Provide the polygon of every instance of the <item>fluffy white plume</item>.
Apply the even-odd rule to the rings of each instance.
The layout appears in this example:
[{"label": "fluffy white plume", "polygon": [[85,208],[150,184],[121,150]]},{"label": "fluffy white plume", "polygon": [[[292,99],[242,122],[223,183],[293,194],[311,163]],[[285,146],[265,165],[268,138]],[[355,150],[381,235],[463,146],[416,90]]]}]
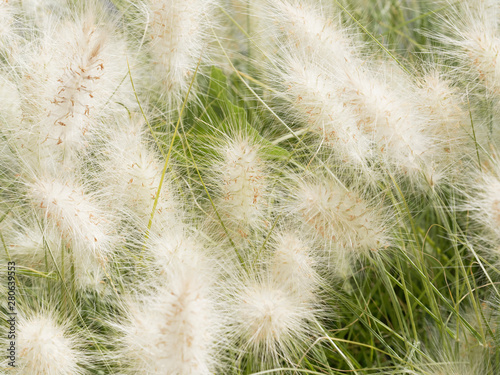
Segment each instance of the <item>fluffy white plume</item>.
[{"label": "fluffy white plume", "polygon": [[157,77],[161,79],[162,86],[160,90],[166,94],[167,100],[175,100],[181,95],[186,93],[192,76],[200,58],[205,57],[204,49],[206,45],[205,34],[211,32],[210,27],[213,17],[212,13],[216,0],[149,0],[149,19],[148,32],[150,40],[150,47],[153,58],[153,62],[156,66]]},{"label": "fluffy white plume", "polygon": [[499,67],[500,59],[499,55],[500,49],[500,35],[498,27],[498,16],[500,13],[500,6],[496,0],[491,1],[480,1],[462,2],[454,6],[455,14],[448,23],[449,35],[442,37],[443,41],[453,48],[449,50],[449,54],[459,59],[466,68],[476,79],[480,80],[489,92],[497,96],[500,95],[500,74]]},{"label": "fluffy white plume", "polygon": [[310,130],[320,136],[323,143],[336,151],[342,159],[364,169],[368,167],[367,162],[373,155],[373,147],[370,135],[363,132],[352,109],[339,100],[335,87],[335,81],[331,78],[329,73],[296,51],[286,51],[282,61],[284,65],[280,72],[281,80],[286,88],[285,94],[291,103],[291,107],[299,114],[299,118],[306,123]]},{"label": "fluffy white plume", "polygon": [[81,344],[80,340],[75,335],[70,333],[65,325],[59,325],[51,314],[41,313],[20,320],[17,344],[19,361],[18,365],[13,373],[18,374],[47,375],[77,375],[89,373],[80,366],[87,361],[80,348]]},{"label": "fluffy white plume", "polygon": [[9,77],[5,75],[0,75],[0,96],[1,100],[0,109],[0,121],[3,129],[7,129],[13,126],[12,124],[16,123],[20,120],[22,116],[21,109],[21,101],[17,85]]},{"label": "fluffy white plume", "polygon": [[[5,220],[2,224],[2,230],[5,234],[5,241],[9,254],[13,260],[20,262],[25,265],[38,270],[45,270],[46,261],[51,266],[53,263],[52,256],[59,267],[61,259],[61,250],[66,248],[61,233],[54,224],[44,225],[46,223],[38,222],[34,220],[18,223],[13,220]],[[56,267],[49,267],[52,269]]]},{"label": "fluffy white plume", "polygon": [[304,220],[304,224],[314,233],[315,237],[320,237],[326,241],[330,241],[340,248],[359,253],[378,250],[388,245],[387,227],[378,210],[353,191],[349,191],[332,181],[326,180],[320,181],[302,182],[296,193],[296,198],[294,202],[295,212]]},{"label": "fluffy white plume", "polygon": [[19,148],[28,150],[33,156],[35,163],[39,163],[46,168],[58,170],[61,164],[71,168],[76,154],[87,147],[90,137],[94,135],[102,125],[102,120],[114,113],[119,106],[116,102],[121,101],[128,105],[127,83],[120,85],[127,72],[125,44],[114,37],[108,26],[97,23],[96,16],[89,12],[86,16],[78,17],[75,22],[63,21],[54,21],[48,25],[39,44],[28,53],[19,55],[22,72],[21,98],[23,99],[23,111],[22,130],[19,134]]},{"label": "fluffy white plume", "polygon": [[45,27],[50,27],[50,23],[56,16],[60,16],[65,15],[69,11],[68,7],[69,3],[67,0],[22,0],[21,5],[25,15],[32,19],[35,25],[43,29]]},{"label": "fluffy white plume", "polygon": [[75,269],[80,276],[77,280],[81,284],[98,282],[99,277],[106,265],[116,240],[115,232],[116,226],[111,215],[102,208],[96,198],[85,192],[81,186],[73,181],[63,181],[47,177],[42,177],[34,180],[28,187],[27,195],[34,209],[39,213],[40,219],[45,220],[57,226],[66,242],[71,247],[75,261]]},{"label": "fluffy white plume", "polygon": [[301,53],[311,56],[312,59],[320,59],[328,56],[335,59],[336,62],[343,60],[348,63],[352,62],[356,59],[355,46],[354,41],[340,28],[331,20],[323,17],[320,6],[316,6],[311,2],[299,0],[279,0],[277,1],[269,1],[270,12],[266,16],[270,16],[278,30],[278,37],[286,47],[292,48]]},{"label": "fluffy white plume", "polygon": [[293,199],[289,203],[288,211],[301,223],[302,233],[307,236],[318,246],[322,248],[328,263],[327,265],[333,276],[342,278],[348,276],[354,261],[361,255],[377,254],[377,252],[390,246],[390,222],[387,218],[387,213],[382,212],[381,203],[377,204],[363,197],[354,190],[350,191],[330,178],[298,179],[297,184],[289,188]]},{"label": "fluffy white plume", "polygon": [[12,29],[12,25],[14,21],[13,13],[13,9],[12,5],[10,5],[8,0],[2,0],[0,3],[0,46],[4,49],[5,45],[11,37]]},{"label": "fluffy white plume", "polygon": [[[433,139],[434,156],[432,161],[433,165],[427,167],[430,186],[452,172],[456,172],[473,150],[472,146],[471,123],[469,115],[464,108],[463,100],[460,96],[457,88],[452,85],[451,81],[437,71],[433,70],[424,75],[419,81],[419,89],[415,98],[416,107],[421,115],[421,118]],[[479,139],[480,129],[476,126],[475,133]]]},{"label": "fluffy white plume", "polygon": [[[106,185],[110,187],[112,198],[132,212],[139,224],[145,227],[149,222],[154,203],[157,196],[161,178],[163,165],[154,151],[149,148],[147,140],[142,128],[142,122],[134,120],[125,120],[118,129],[114,129],[108,147],[105,151],[106,160],[103,164],[103,179]],[[161,191],[158,199],[151,229],[157,233],[164,229],[174,226],[179,217],[179,210],[175,203],[175,199],[169,179],[169,170],[164,177]]]},{"label": "fluffy white plume", "polygon": [[[362,163],[373,154],[379,155],[381,163],[387,163],[401,172],[414,176],[422,171],[426,174],[425,166],[432,156],[427,153],[432,147],[432,142],[417,114],[414,105],[410,99],[412,85],[398,67],[381,62],[382,70],[368,63],[362,53],[363,47],[353,38],[349,38],[340,25],[335,25],[323,15],[319,7],[314,7],[308,1],[272,2],[269,12],[276,26],[275,39],[283,45],[284,56],[274,64],[279,67],[284,62],[284,81],[290,90],[290,99],[299,112],[310,116],[318,132],[323,131],[323,138],[332,137],[342,156],[355,162]],[[373,141],[375,146],[373,150],[365,149]]]},{"label": "fluffy white plume", "polygon": [[500,187],[499,168],[495,167],[490,170],[481,173],[471,177],[476,180],[477,186],[475,193],[470,196],[464,208],[471,211],[471,215],[474,219],[475,223],[483,229],[487,229],[481,235],[481,241],[490,242],[497,256],[499,253],[498,241],[500,240]]},{"label": "fluffy white plume", "polygon": [[302,301],[306,302],[315,300],[315,293],[317,290],[320,279],[316,269],[318,266],[317,262],[313,254],[313,250],[307,240],[302,239],[293,231],[278,233],[275,240],[273,254],[270,260],[270,267],[269,271],[272,279],[275,283],[295,294]]},{"label": "fluffy white plume", "polygon": [[309,301],[305,301],[296,293],[269,280],[255,280],[247,283],[239,292],[236,297],[234,309],[235,317],[235,333],[239,338],[244,340],[243,349],[253,353],[258,360],[259,366],[275,365],[280,362],[281,357],[290,362],[295,348],[305,342],[312,331],[311,323],[315,317],[315,307]]},{"label": "fluffy white plume", "polygon": [[213,297],[213,272],[198,243],[177,231],[170,236],[154,240],[149,247],[158,260],[163,272],[164,281],[161,282],[156,294],[145,298],[143,303],[136,302],[131,305],[128,324],[121,328],[125,330],[124,348],[126,356],[132,358],[131,373],[186,375],[200,375],[213,374],[216,355],[215,349],[217,326],[218,321],[215,309],[216,303]]},{"label": "fluffy white plume", "polygon": [[263,213],[266,207],[267,179],[266,165],[260,156],[261,146],[250,137],[242,135],[227,138],[227,142],[220,145],[218,151],[220,159],[215,168],[213,178],[219,186],[221,196],[215,203],[225,225],[236,234],[244,238],[248,236],[251,230],[260,228],[264,223]]}]

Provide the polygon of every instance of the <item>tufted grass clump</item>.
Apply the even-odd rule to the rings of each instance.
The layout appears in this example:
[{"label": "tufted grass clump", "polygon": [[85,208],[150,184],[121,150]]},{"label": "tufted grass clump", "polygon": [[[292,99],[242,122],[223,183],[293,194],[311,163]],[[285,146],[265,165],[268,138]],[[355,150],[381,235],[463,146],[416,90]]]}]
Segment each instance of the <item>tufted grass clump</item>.
[{"label": "tufted grass clump", "polygon": [[499,94],[500,2],[496,0],[447,1],[287,0],[49,0],[0,1],[0,348],[0,373],[26,375],[96,375],[323,374],[494,375],[500,372],[500,179]]}]

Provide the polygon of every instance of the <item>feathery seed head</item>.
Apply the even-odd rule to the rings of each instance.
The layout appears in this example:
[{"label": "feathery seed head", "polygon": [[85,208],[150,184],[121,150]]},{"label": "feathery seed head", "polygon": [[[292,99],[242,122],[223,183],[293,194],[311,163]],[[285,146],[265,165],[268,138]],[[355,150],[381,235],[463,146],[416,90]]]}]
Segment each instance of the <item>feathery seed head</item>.
[{"label": "feathery seed head", "polygon": [[321,8],[308,1],[289,1],[279,0],[277,1],[269,1],[269,12],[276,26],[275,34],[278,40],[286,46],[288,46],[296,52],[311,56],[315,59],[332,59],[337,63],[348,63],[354,56],[355,49],[353,45],[353,40],[346,36],[345,31],[339,26],[324,16],[325,10],[323,3]]},{"label": "feathery seed head", "polygon": [[111,221],[104,211],[97,206],[91,196],[85,193],[83,189],[79,186],[70,182],[66,183],[54,179],[42,178],[37,180],[31,185],[30,194],[33,203],[38,209],[43,217],[54,221],[75,247],[88,249],[97,256],[100,252],[101,256],[108,251],[112,241],[111,232]]},{"label": "feathery seed head", "polygon": [[58,324],[52,316],[45,314],[39,314],[21,319],[19,326],[19,337],[18,342],[19,363],[17,370],[19,374],[48,375],[77,375],[87,373],[80,365],[85,363],[85,358],[79,347],[81,344],[76,336],[69,333],[67,327]]},{"label": "feathery seed head", "polygon": [[[435,70],[426,73],[418,82],[418,90],[414,96],[416,107],[422,123],[432,140],[428,154],[427,165],[422,168],[431,188],[437,183],[441,183],[451,176],[456,176],[463,167],[463,163],[476,150],[472,147],[471,136],[467,131],[471,121],[468,114],[464,108],[462,99],[459,95],[457,88],[452,85],[451,81]],[[481,134],[478,126],[474,133],[478,138]]]},{"label": "feathery seed head", "polygon": [[93,196],[86,193],[81,186],[71,181],[64,182],[53,178],[43,177],[34,180],[28,187],[28,195],[33,207],[39,214],[41,219],[57,226],[67,245],[71,247],[75,258],[75,270],[81,276],[77,280],[83,284],[88,281],[91,285],[95,283],[106,266],[107,262],[117,238],[114,233],[115,227],[111,215],[101,208]]},{"label": "feathery seed head", "polygon": [[435,135],[443,138],[443,140],[452,143],[452,134],[463,132],[461,126],[466,115],[462,106],[462,101],[458,94],[456,87],[453,87],[451,81],[443,77],[438,71],[434,70],[424,75],[420,81],[420,98],[421,102],[420,109],[425,112],[433,126],[428,126]]},{"label": "feathery seed head", "polygon": [[426,152],[432,145],[430,137],[426,134],[411,103],[405,99],[412,96],[408,80],[398,68],[382,61],[382,70],[374,64],[366,63],[366,59],[362,57],[363,48],[351,35],[347,36],[339,26],[335,26],[320,12],[302,2],[280,2],[275,16],[278,26],[277,39],[284,39],[283,55],[278,54],[278,60],[274,66],[283,67],[283,72],[275,72],[289,89],[286,93],[293,106],[301,115],[302,119],[312,123],[311,129],[319,134],[337,150],[342,160],[353,162],[368,172],[367,161],[378,155],[380,164],[387,164],[399,172],[413,177],[421,172],[428,159]]},{"label": "feathery seed head", "polygon": [[23,100],[23,125],[26,129],[26,141],[40,158],[42,165],[56,161],[70,165],[76,153],[86,148],[90,138],[102,124],[102,119],[108,117],[120,107],[116,102],[122,102],[131,105],[127,84],[119,85],[127,71],[125,46],[123,42],[113,37],[108,27],[97,24],[95,18],[91,13],[70,22],[56,22],[47,27],[38,47],[32,49],[28,56],[22,55],[20,63],[25,64],[21,92]]},{"label": "feathery seed head", "polygon": [[106,151],[106,159],[103,164],[103,179],[112,191],[112,195],[119,205],[123,205],[124,209],[128,209],[141,226],[145,227],[149,221],[155,200],[157,199],[157,204],[153,222],[152,230],[157,233],[171,226],[179,219],[179,212],[169,179],[168,175],[164,176],[160,194],[157,198],[162,172],[162,166],[159,159],[155,153],[149,146],[142,127],[142,122],[134,120],[122,127],[113,131],[110,142]]},{"label": "feathery seed head", "polygon": [[236,306],[236,329],[239,335],[246,341],[249,350],[255,352],[257,357],[263,359],[262,364],[277,362],[281,356],[288,357],[293,351],[294,347],[305,341],[311,328],[309,324],[314,318],[314,306],[308,302],[302,301],[300,297],[286,288],[282,288],[273,282],[253,282],[243,288],[237,297]]},{"label": "feathery seed head", "polygon": [[351,105],[359,120],[359,124],[366,133],[372,134],[383,162],[387,163],[403,173],[413,175],[421,170],[420,166],[425,159],[427,150],[432,146],[431,139],[426,133],[417,117],[412,103],[406,99],[412,94],[404,91],[407,85],[397,82],[400,77],[395,74],[390,73],[389,77],[385,79],[373,74],[366,68],[361,67],[343,75],[341,85],[345,90],[341,100],[348,105]]},{"label": "feathery seed head", "polygon": [[274,246],[274,252],[270,261],[270,270],[271,278],[275,283],[297,293],[297,297],[305,301],[314,299],[314,293],[318,287],[319,277],[316,270],[317,263],[312,254],[312,250],[308,241],[300,238],[295,232],[281,232],[276,236]]},{"label": "feathery seed head", "polygon": [[212,177],[215,184],[219,189],[219,196],[216,202],[217,209],[226,227],[239,237],[246,238],[252,230],[260,229],[264,223],[263,215],[267,202],[267,170],[265,162],[261,157],[261,146],[250,137],[239,134],[233,137],[228,137],[226,141],[219,145],[217,150],[219,159],[216,163]]},{"label": "feathery seed head", "polygon": [[321,139],[321,143],[336,151],[340,158],[358,167],[367,168],[367,162],[373,155],[371,136],[362,132],[362,128],[359,126],[357,117],[350,107],[338,100],[335,79],[329,72],[311,61],[309,57],[298,54],[294,51],[289,51],[283,58],[283,69],[278,72],[279,79],[287,90],[283,92],[290,102],[290,107],[295,110],[298,116],[308,127],[314,133]]},{"label": "feathery seed head", "polygon": [[294,207],[293,211],[303,219],[304,225],[314,238],[324,241],[338,250],[360,254],[365,253],[369,250],[376,251],[388,246],[389,242],[387,227],[381,214],[377,208],[367,202],[354,191],[349,191],[332,181],[302,181],[295,194]]},{"label": "feathery seed head", "polygon": [[[42,269],[41,266],[45,264],[47,251],[50,251],[56,260],[59,261],[61,257],[61,250],[65,245],[60,232],[54,225],[44,225],[33,220],[19,223],[13,221],[7,230],[5,230],[5,240],[9,253],[15,261],[21,262],[25,265],[37,269]],[[6,224],[3,221],[2,227]]]},{"label": "feathery seed head", "polygon": [[162,86],[160,90],[166,94],[166,99],[172,104],[182,95],[186,94],[191,78],[206,45],[205,34],[209,29],[215,0],[148,0],[150,12],[148,30],[150,38],[150,47],[157,73],[161,79]]},{"label": "feathery seed head", "polygon": [[500,95],[500,78],[499,67],[500,37],[498,31],[498,16],[500,8],[496,1],[474,1],[472,2],[461,2],[452,7],[454,13],[451,19],[447,21],[448,35],[443,35],[439,38],[450,47],[446,52],[451,56],[457,59],[461,64],[459,71],[480,82],[485,86],[487,91],[497,97]]},{"label": "feathery seed head", "polygon": [[[163,264],[167,284],[160,286],[157,295],[146,297],[145,303],[132,305],[129,321],[125,328],[124,351],[135,361],[131,366],[132,371],[151,374],[201,375],[212,373],[215,363],[215,349],[217,326],[217,316],[214,309],[215,303],[212,293],[212,284],[207,264],[196,250],[184,247],[190,242],[185,240],[175,250],[175,254],[169,254],[169,262]],[[171,247],[166,238],[162,244]]]},{"label": "feathery seed head", "polygon": [[49,27],[50,23],[54,17],[65,16],[68,11],[68,4],[67,0],[22,0],[22,9],[25,15],[29,17],[33,21],[35,25],[41,29]]},{"label": "feathery seed head", "polygon": [[498,173],[498,168],[487,172],[481,173],[477,180],[478,186],[476,193],[469,198],[469,201],[464,208],[471,211],[471,215],[480,226],[488,231],[483,233],[482,240],[493,240],[492,242],[497,249],[498,247],[498,240],[500,237],[500,179]]},{"label": "feathery seed head", "polygon": [[1,0],[0,3],[0,46],[4,47],[4,45],[9,38],[12,31],[12,25],[14,21],[13,12],[12,6],[10,5],[8,0]]},{"label": "feathery seed head", "polygon": [[465,51],[472,67],[476,70],[478,76],[489,90],[493,91],[496,95],[500,94],[500,74],[499,70],[500,59],[499,55],[500,51],[500,39],[497,34],[496,29],[494,33],[490,30],[484,28],[484,24],[478,22],[471,25],[460,44]]}]

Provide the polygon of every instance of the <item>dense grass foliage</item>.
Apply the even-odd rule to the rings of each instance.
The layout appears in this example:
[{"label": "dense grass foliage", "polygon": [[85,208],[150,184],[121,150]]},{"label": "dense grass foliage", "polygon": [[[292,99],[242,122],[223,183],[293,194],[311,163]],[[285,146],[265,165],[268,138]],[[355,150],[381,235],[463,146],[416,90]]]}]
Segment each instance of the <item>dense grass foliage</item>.
[{"label": "dense grass foliage", "polygon": [[180,375],[231,374],[329,374],[495,375],[500,372],[500,285],[500,148],[498,104],[500,100],[500,0],[439,1],[293,0],[0,0],[0,313],[1,373],[32,375],[135,374]]}]

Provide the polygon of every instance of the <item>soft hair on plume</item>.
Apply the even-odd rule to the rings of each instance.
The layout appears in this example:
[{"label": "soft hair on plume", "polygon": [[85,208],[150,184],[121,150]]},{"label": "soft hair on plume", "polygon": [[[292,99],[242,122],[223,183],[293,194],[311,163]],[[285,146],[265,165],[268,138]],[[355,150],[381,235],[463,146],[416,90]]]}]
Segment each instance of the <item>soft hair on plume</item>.
[{"label": "soft hair on plume", "polygon": [[199,61],[206,59],[207,37],[213,26],[214,10],[219,0],[147,0],[146,4],[149,13],[148,18],[147,32],[149,41],[149,48],[156,73],[155,81],[159,78],[159,91],[168,104],[175,105],[187,92],[191,80]]},{"label": "soft hair on plume", "polygon": [[132,95],[127,82],[121,83],[127,72],[125,43],[116,36],[109,25],[100,20],[106,16],[89,5],[83,15],[75,15],[67,19],[53,19],[45,25],[39,42],[31,48],[16,56],[22,78],[19,86],[22,112],[21,128],[11,129],[18,148],[25,158],[31,159],[34,167],[40,166],[44,169],[59,171],[62,165],[68,170],[73,169],[78,153],[87,148],[91,139],[102,130],[105,120],[124,108],[116,102],[133,108]]},{"label": "soft hair on plume", "polygon": [[276,41],[281,48],[280,57],[275,63],[271,72],[282,85],[284,95],[291,107],[297,114],[298,119],[306,123],[308,129],[320,138],[320,144],[335,150],[339,158],[368,173],[368,162],[373,156],[371,136],[362,132],[355,113],[339,99],[335,87],[335,79],[321,62],[335,60],[340,56],[346,59],[352,59],[354,45],[342,30],[336,28],[329,20],[323,19],[309,3],[278,1],[269,3],[271,17],[277,28],[274,32]]},{"label": "soft hair on plume", "polygon": [[125,373],[138,374],[151,374],[206,375],[214,373],[217,363],[217,346],[221,341],[218,335],[220,314],[216,309],[217,301],[215,294],[214,284],[216,273],[209,259],[204,253],[203,245],[187,232],[188,228],[184,228],[160,237],[152,238],[148,246],[148,251],[155,256],[160,273],[154,285],[154,292],[137,297],[129,304],[127,322],[116,326],[124,335],[121,342],[124,359],[130,362]]},{"label": "soft hair on plume", "polygon": [[297,228],[283,223],[283,229],[275,234],[271,242],[272,248],[272,253],[268,260],[270,277],[276,285],[280,285],[294,294],[305,303],[310,302],[316,302],[317,296],[316,296],[321,280],[318,271],[322,258],[318,256],[317,252],[312,242],[304,236],[300,236],[301,231]]},{"label": "soft hair on plume", "polygon": [[306,124],[307,129],[316,135],[320,146],[325,146],[333,150],[340,159],[361,170],[367,175],[371,173],[368,162],[373,158],[373,138],[368,134],[363,133],[358,124],[356,116],[352,109],[338,100],[335,90],[332,89],[335,84],[328,72],[316,64],[312,62],[310,58],[296,51],[287,50],[283,53],[282,68],[279,72],[279,80],[286,89],[283,93],[290,103],[291,110],[296,111],[298,120]]},{"label": "soft hair on plume", "polygon": [[319,261],[311,242],[300,234],[300,230],[287,222],[281,222],[266,247],[252,267],[231,272],[231,279],[226,281],[226,286],[230,284],[227,303],[231,306],[232,321],[228,328],[228,334],[234,342],[238,342],[242,351],[241,355],[250,355],[247,359],[240,358],[237,362],[249,360],[249,366],[256,371],[282,365],[292,366],[299,360],[300,354],[317,332],[315,322],[323,316],[324,310],[319,293],[322,280],[318,272]]},{"label": "soft hair on plume", "polygon": [[[67,19],[51,18],[40,31],[40,41],[15,56],[19,73],[18,89],[11,96],[12,107],[5,110],[5,135],[16,164],[9,163],[9,168],[15,169],[16,179],[22,186],[14,193],[24,195],[31,212],[20,214],[34,217],[16,218],[18,227],[14,231],[22,232],[26,226],[35,241],[30,247],[34,250],[33,261],[42,254],[53,251],[50,247],[55,241],[47,241],[43,237],[58,232],[64,243],[63,249],[55,249],[55,262],[66,262],[64,254],[74,260],[77,285],[81,288],[100,286],[104,271],[118,238],[116,234],[116,221],[103,202],[102,193],[83,181],[83,163],[88,161],[82,157],[88,145],[102,129],[106,119],[114,115],[118,107],[114,100],[129,103],[126,85],[119,86],[128,69],[122,64],[125,56],[125,44],[113,35],[108,23],[102,22],[103,14],[94,2],[85,3],[84,15],[75,13]],[[40,238],[30,228],[33,224],[39,226],[43,241],[48,246],[35,244]],[[4,80],[2,84],[2,91],[11,87],[10,81]]]},{"label": "soft hair on plume", "polygon": [[88,193],[78,182],[68,179],[58,179],[48,176],[34,177],[32,182],[28,183],[26,187],[26,195],[33,209],[42,223],[46,222],[48,227],[56,225],[66,245],[71,248],[75,269],[77,276],[76,281],[80,287],[97,287],[103,275],[114,249],[118,242],[118,238],[116,234],[116,223],[113,215],[106,210],[95,194]]},{"label": "soft hair on plume", "polygon": [[470,146],[472,136],[465,131],[470,125],[470,119],[469,115],[464,107],[464,100],[459,91],[448,76],[435,69],[428,69],[422,76],[418,77],[417,82],[419,88],[418,93],[417,106],[419,111],[425,119],[430,132],[436,141],[436,147],[442,148],[442,153],[447,159],[460,158],[460,154],[466,154],[465,149]]},{"label": "soft hair on plume", "polygon": [[0,54],[3,55],[4,51],[8,47],[14,36],[13,26],[14,20],[14,10],[13,5],[9,3],[9,0],[0,0]]},{"label": "soft hair on plume", "polygon": [[[15,134],[15,131],[18,131],[19,127],[15,128],[13,124],[17,124],[22,117],[21,104],[21,99],[15,79],[7,74],[2,73],[0,76],[0,121],[2,134],[6,136],[6,138]],[[13,151],[9,151],[9,155],[13,155]],[[2,154],[2,158],[5,158],[6,154]],[[8,134],[9,130],[11,131],[11,135]]]},{"label": "soft hair on plume", "polygon": [[[56,312],[42,308],[37,311],[20,312],[17,316],[16,335],[16,365],[9,373],[19,375],[85,375],[90,374],[88,367],[91,363],[91,358],[84,348],[85,343],[81,336],[71,330],[71,322],[58,320]],[[4,347],[8,347],[4,341]]]},{"label": "soft hair on plume", "polygon": [[451,18],[444,21],[447,28],[446,34],[435,37],[447,45],[446,53],[461,63],[458,72],[467,74],[478,81],[486,88],[487,92],[493,95],[496,99],[500,99],[500,73],[499,69],[500,61],[500,33],[498,20],[500,15],[500,2],[496,0],[480,0],[478,1],[468,1],[455,3],[451,8],[455,11]]},{"label": "soft hair on plume", "polygon": [[[215,154],[209,179],[217,189],[217,194],[214,202],[218,213],[231,238],[238,244],[244,243],[252,232],[259,231],[266,225],[265,214],[267,208],[269,193],[268,195],[269,164],[261,157],[265,147],[252,135],[236,128],[232,129],[213,145]],[[215,225],[220,226],[218,218],[213,212],[211,221],[217,221]]]},{"label": "soft hair on plume", "polygon": [[0,229],[3,234],[8,252],[13,261],[17,262],[37,270],[45,270],[47,258],[50,269],[54,270],[52,256],[56,262],[56,266],[60,265],[62,261],[69,262],[69,256],[61,256],[68,253],[60,231],[54,223],[48,223],[38,220],[30,215],[28,218],[14,217],[11,213],[4,218],[0,225]]},{"label": "soft hair on plume", "polygon": [[469,199],[462,205],[462,210],[470,212],[470,215],[473,220],[472,226],[481,234],[475,238],[475,242],[485,247],[485,253],[493,256],[498,264],[500,261],[500,248],[499,244],[500,238],[500,168],[498,164],[498,158],[496,157],[492,160],[494,164],[488,169],[473,172],[469,176],[469,181],[474,181],[476,186],[475,190],[467,194]]},{"label": "soft hair on plume", "polygon": [[[69,6],[72,5],[72,0],[23,0],[21,1],[17,0],[21,5],[23,13],[35,26],[41,29],[48,27],[54,18],[67,16],[70,11]],[[85,2],[87,7],[94,6],[98,6],[98,1],[94,0],[86,0]]]},{"label": "soft hair on plume", "polygon": [[299,178],[295,176],[290,176],[289,192],[290,200],[285,203],[284,209],[287,214],[291,214],[299,222],[302,232],[318,245],[322,247],[328,256],[330,265],[334,273],[339,270],[339,276],[345,273],[349,263],[362,255],[375,255],[380,251],[390,246],[392,225],[388,217],[387,208],[381,203],[375,203],[373,199],[366,198],[353,187],[349,188],[336,181],[332,177],[317,175]]},{"label": "soft hair on plume", "polygon": [[299,355],[309,341],[315,330],[314,322],[320,310],[312,300],[290,288],[290,284],[281,286],[267,271],[261,274],[249,275],[240,280],[231,300],[233,318],[233,322],[230,326],[230,334],[236,342],[240,342],[240,348],[243,354],[249,354],[256,362],[251,364],[256,370],[270,368],[284,363],[290,365],[299,360]]},{"label": "soft hair on plume", "polygon": [[464,168],[469,168],[471,159],[476,157],[474,143],[474,138],[478,141],[484,137],[482,127],[476,125],[473,130],[471,126],[471,120],[464,103],[464,99],[448,75],[429,67],[417,80],[418,89],[415,94],[415,103],[420,117],[433,141],[430,151],[433,155],[425,174],[429,186],[433,188],[441,182],[454,183],[459,177]]},{"label": "soft hair on plume", "polygon": [[163,163],[148,137],[144,128],[143,120],[139,118],[137,114],[132,114],[132,117],[118,120],[116,126],[110,127],[109,141],[102,153],[102,179],[105,189],[107,189],[116,209],[126,214],[143,229],[148,225],[155,201],[157,202],[151,229],[155,234],[174,226],[182,216],[170,179],[170,170],[165,173],[159,197],[158,192],[162,175]]},{"label": "soft hair on plume", "polygon": [[412,99],[415,93],[414,84],[399,67],[386,61],[379,61],[371,65],[362,54],[364,47],[346,32],[340,22],[334,23],[323,15],[323,10],[307,1],[279,1],[270,3],[269,12],[272,21],[275,25],[274,36],[280,49],[270,69],[288,89],[285,94],[292,106],[310,126],[313,131],[322,135],[328,145],[337,147],[340,157],[360,166],[368,173],[367,162],[376,156],[378,163],[389,165],[399,173],[418,180],[422,173],[429,179],[428,175],[433,173],[430,167],[435,151],[433,140]]}]

